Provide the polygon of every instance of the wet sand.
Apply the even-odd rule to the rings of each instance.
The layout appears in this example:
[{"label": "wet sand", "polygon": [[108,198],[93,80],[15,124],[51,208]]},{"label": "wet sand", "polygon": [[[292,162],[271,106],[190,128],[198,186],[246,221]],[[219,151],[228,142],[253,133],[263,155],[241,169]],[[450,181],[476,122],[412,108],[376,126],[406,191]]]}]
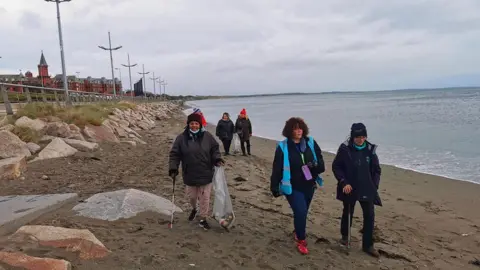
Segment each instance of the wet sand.
[{"label": "wet sand", "polygon": [[[480,269],[468,263],[476,257],[480,259],[480,185],[418,173],[390,166],[381,166],[383,170],[380,191],[384,206],[376,208],[376,247],[383,251],[381,259],[374,259],[361,252],[361,208],[357,206],[352,232],[353,244],[349,256],[338,244],[341,203],[335,199],[336,182],[331,172],[332,154],[324,153],[328,171],[324,174],[325,186],[316,193],[309,216],[307,231],[310,255],[304,256],[297,253],[293,240],[293,221],[288,203],[282,197],[275,199],[269,193],[269,178],[276,141],[252,137],[252,157],[227,156],[225,166],[237,220],[236,225],[227,233],[214,220],[210,220],[213,229],[207,232],[187,220],[189,208],[181,182],[177,187],[176,202],[185,212],[176,214],[173,229],[167,227],[169,217],[154,213],[144,213],[133,218],[109,222],[75,216],[70,210],[73,204],[38,219],[30,223],[90,229],[113,253],[104,259],[89,261],[79,260],[76,255],[53,249],[10,246],[1,248],[23,250],[28,254],[70,260],[75,269],[333,269]],[[82,153],[63,159],[41,161],[30,164],[25,180],[1,182],[0,195],[76,192],[84,199],[95,193],[127,188],[135,188],[170,198],[173,186],[167,175],[168,153],[174,138],[184,127],[185,115],[176,115],[174,119],[159,123],[155,129],[143,133],[147,145],[130,146],[122,144],[102,144],[99,151],[92,153]],[[48,175],[51,179],[43,180],[41,175]]]}]

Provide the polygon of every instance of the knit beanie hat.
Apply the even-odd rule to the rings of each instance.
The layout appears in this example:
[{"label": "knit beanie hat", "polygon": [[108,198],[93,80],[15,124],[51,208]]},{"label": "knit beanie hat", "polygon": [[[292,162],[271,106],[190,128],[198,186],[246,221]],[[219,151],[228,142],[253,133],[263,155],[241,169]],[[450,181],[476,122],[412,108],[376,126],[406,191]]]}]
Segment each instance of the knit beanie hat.
[{"label": "knit beanie hat", "polygon": [[351,127],[351,132],[350,134],[351,138],[360,137],[358,136],[363,136],[367,137],[367,131],[366,126],[362,123],[353,123]]},{"label": "knit beanie hat", "polygon": [[242,114],[244,115],[248,114],[246,112],[246,110],[247,109],[243,108],[240,113],[242,116]]},{"label": "knit beanie hat", "polygon": [[187,120],[187,124],[190,124],[190,122],[198,122],[202,127],[202,116],[196,113],[191,113],[193,114],[188,115]]}]

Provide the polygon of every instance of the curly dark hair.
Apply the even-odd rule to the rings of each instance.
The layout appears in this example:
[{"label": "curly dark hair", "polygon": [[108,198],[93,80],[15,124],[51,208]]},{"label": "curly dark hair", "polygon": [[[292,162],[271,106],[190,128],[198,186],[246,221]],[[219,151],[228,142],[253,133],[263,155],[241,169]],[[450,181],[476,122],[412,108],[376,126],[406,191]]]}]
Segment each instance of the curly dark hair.
[{"label": "curly dark hair", "polygon": [[303,119],[299,117],[292,117],[286,121],[284,128],[283,127],[282,135],[287,138],[291,138],[294,130],[298,128],[302,129],[303,131],[303,136],[307,137],[309,133],[309,129],[307,125]]}]

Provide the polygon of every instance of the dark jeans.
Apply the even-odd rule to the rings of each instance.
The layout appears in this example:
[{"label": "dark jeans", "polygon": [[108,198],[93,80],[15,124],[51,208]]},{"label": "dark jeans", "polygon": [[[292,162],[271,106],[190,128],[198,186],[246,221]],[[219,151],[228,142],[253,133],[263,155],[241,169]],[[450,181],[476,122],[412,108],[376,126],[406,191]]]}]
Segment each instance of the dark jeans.
[{"label": "dark jeans", "polygon": [[225,153],[229,153],[232,140],[227,139],[223,139],[222,142],[225,152]]},{"label": "dark jeans", "polygon": [[245,140],[241,139],[241,149],[243,154],[246,154],[245,147],[245,142],[246,144],[247,153],[249,154],[251,153],[250,148],[250,140]]},{"label": "dark jeans", "polygon": [[[375,216],[374,211],[374,202],[362,202],[361,200],[360,204],[362,208],[363,214],[363,227],[362,248],[367,249],[373,246],[373,238],[374,220]],[[354,210],[356,202],[350,203],[343,202],[343,212],[341,222],[341,231],[342,237],[346,238],[348,235],[348,208],[350,205],[350,226],[353,222],[353,218]]]},{"label": "dark jeans", "polygon": [[310,191],[301,191],[293,190],[291,195],[286,196],[287,200],[292,208],[294,217],[294,226],[296,235],[299,240],[305,240],[306,236],[306,230],[307,216],[310,204],[313,198],[315,190],[313,187]]}]

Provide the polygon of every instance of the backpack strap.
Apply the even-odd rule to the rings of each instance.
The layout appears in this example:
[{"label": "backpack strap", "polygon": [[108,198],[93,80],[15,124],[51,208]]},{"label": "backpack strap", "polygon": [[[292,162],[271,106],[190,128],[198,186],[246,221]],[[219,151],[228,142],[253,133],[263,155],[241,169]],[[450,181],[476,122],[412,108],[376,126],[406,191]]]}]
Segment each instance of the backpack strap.
[{"label": "backpack strap", "polygon": [[[315,151],[314,142],[314,138],[311,136],[309,136],[308,139],[308,145],[310,148],[313,155],[313,157],[315,162],[318,162],[317,156]],[[319,186],[323,186],[324,184],[323,178],[319,175],[318,174],[316,181]]]},{"label": "backpack strap", "polygon": [[291,178],[290,165],[289,158],[288,145],[288,141],[289,140],[279,141],[278,146],[282,150],[283,154],[283,174],[282,179],[280,183],[280,190],[282,194],[286,195],[290,195],[292,192],[292,188],[290,180]]},{"label": "backpack strap", "polygon": [[308,142],[308,146],[309,146],[311,151],[313,155],[314,161],[316,162],[318,161],[316,153],[314,147],[314,139],[311,135],[310,137],[309,135],[308,140],[309,138]]}]

